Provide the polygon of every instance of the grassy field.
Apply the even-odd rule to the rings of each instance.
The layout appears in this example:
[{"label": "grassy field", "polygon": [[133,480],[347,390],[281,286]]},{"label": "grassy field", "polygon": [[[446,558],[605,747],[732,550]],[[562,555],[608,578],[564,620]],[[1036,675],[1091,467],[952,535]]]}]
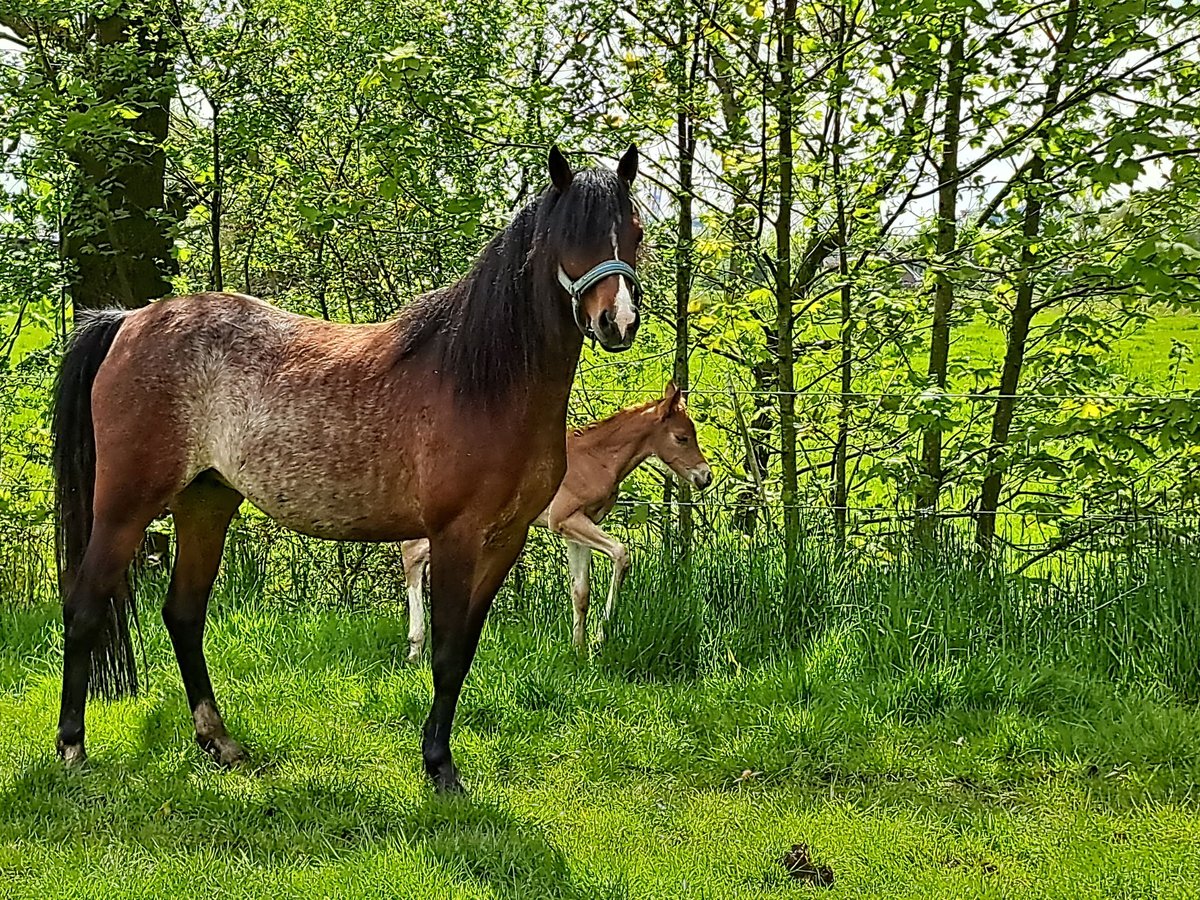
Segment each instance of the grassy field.
[{"label": "grassy field", "polygon": [[[760,626],[739,625],[711,601],[721,567],[699,567],[688,593],[670,594],[661,576],[637,571],[607,650],[583,661],[567,648],[567,603],[559,580],[536,578],[501,598],[461,703],[456,750],[472,793],[465,799],[435,797],[422,780],[416,743],[431,691],[428,668],[403,664],[406,624],[398,606],[346,611],[317,600],[302,609],[285,584],[264,593],[260,577],[225,577],[207,634],[211,668],[231,729],[251,747],[253,763],[243,771],[220,772],[193,746],[183,694],[152,594],[144,601],[149,688],[136,700],[90,706],[88,768],[64,773],[51,751],[58,696],[59,614],[50,604],[0,608],[0,897],[273,897],[732,898],[809,896],[824,889],[790,877],[780,858],[800,841],[835,878],[830,897],[1195,897],[1200,889],[1200,712],[1141,664],[1194,647],[1194,636],[1173,637],[1194,615],[1195,598],[1162,604],[1178,621],[1157,619],[1142,605],[1200,584],[1196,564],[1139,568],[1142,595],[1120,582],[1106,599],[1095,582],[1079,583],[1094,605],[1089,618],[1062,607],[1058,628],[1010,620],[1008,627],[1034,631],[1004,644],[994,632],[1017,607],[1005,592],[968,594],[960,572],[912,581],[909,593],[881,583],[877,596],[823,573],[827,615],[814,617],[811,635],[781,633],[775,646],[750,641]],[[1111,656],[1083,641],[1099,613],[1134,604],[1103,626],[1114,632]],[[884,636],[868,611],[882,605],[894,632]],[[736,601],[770,585],[752,572]],[[997,606],[995,619],[970,611]]]}]

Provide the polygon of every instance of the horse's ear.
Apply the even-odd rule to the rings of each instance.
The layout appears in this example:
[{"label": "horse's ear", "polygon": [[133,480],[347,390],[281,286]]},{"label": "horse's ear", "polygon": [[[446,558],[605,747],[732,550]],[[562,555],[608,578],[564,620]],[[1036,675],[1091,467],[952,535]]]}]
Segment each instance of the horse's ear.
[{"label": "horse's ear", "polygon": [[664,389],[663,397],[660,402],[661,412],[661,419],[664,420],[680,410],[683,406],[683,393],[676,385],[672,379],[667,384]]},{"label": "horse's ear", "polygon": [[565,193],[571,185],[574,173],[569,163],[556,145],[551,148],[548,161],[549,172],[552,183],[560,193]]},{"label": "horse's ear", "polygon": [[619,161],[617,172],[619,177],[627,185],[631,185],[637,174],[639,162],[639,152],[636,145],[631,144]]}]

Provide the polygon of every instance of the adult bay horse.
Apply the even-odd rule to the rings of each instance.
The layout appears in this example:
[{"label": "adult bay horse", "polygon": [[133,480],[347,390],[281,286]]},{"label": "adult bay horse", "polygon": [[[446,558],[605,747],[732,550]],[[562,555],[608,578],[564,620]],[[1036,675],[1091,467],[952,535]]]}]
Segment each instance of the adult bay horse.
[{"label": "adult bay horse", "polygon": [[[611,619],[620,587],[631,561],[626,546],[599,527],[616,502],[622,481],[651,456],[661,460],[682,480],[701,490],[712,482],[712,472],[699,445],[693,420],[688,414],[682,390],[669,381],[660,399],[623,409],[608,417],[567,434],[567,471],[550,505],[533,522],[566,538],[573,604],[573,642],[578,649],[585,647],[590,596],[590,569],[593,550],[608,556],[613,567],[598,640],[604,640],[604,627]],[[428,539],[406,541],[401,547],[408,595],[410,662],[421,658],[425,637],[423,581],[430,554]]]},{"label": "adult bay horse", "polygon": [[84,761],[84,711],[89,688],[112,697],[137,690],[128,620],[133,611],[126,573],[150,521],[166,509],[176,521],[177,553],[163,614],[178,660],[199,744],[224,765],[239,763],[245,752],[228,734],[215,701],[202,646],[207,605],[232,517],[244,498],[290,529],[322,538],[367,541],[430,539],[434,697],[421,742],[425,769],[439,791],[461,789],[449,742],[456,704],[493,597],[525,543],[529,525],[551,500],[565,472],[566,405],[585,334],[613,352],[629,348],[638,326],[639,283],[633,267],[643,230],[629,193],[638,168],[638,149],[630,147],[616,168],[574,171],[556,147],[549,155],[550,185],[488,244],[468,275],[453,285],[419,297],[389,323],[349,326],[297,316],[243,295],[209,293],[163,300],[134,312],[108,311],[80,317],[60,370],[53,421],[60,579],[64,592],[64,674],[57,748],[69,765]]}]

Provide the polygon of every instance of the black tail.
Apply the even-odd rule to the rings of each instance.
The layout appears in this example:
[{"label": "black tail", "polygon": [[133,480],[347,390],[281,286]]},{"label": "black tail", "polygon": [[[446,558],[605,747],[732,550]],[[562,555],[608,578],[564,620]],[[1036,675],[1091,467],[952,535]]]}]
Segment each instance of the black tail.
[{"label": "black tail", "polygon": [[[59,582],[64,602],[74,586],[93,528],[93,504],[96,470],[96,455],[92,406],[92,387],[97,374],[127,314],[122,310],[80,311],[60,367],[54,391],[52,427],[53,444],[52,461],[56,482],[55,511]],[[129,621],[137,615],[127,577],[108,601],[105,623],[91,655],[90,692],[110,699],[137,693],[137,675]]]}]

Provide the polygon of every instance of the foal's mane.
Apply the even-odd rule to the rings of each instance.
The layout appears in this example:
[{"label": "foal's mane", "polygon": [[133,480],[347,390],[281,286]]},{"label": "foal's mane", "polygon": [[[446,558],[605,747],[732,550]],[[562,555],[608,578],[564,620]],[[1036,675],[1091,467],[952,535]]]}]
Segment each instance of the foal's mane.
[{"label": "foal's mane", "polygon": [[602,419],[594,421],[583,426],[571,430],[571,434],[576,437],[581,437],[610,425],[617,421],[646,411],[656,406],[660,401],[656,399],[622,408]]},{"label": "foal's mane", "polygon": [[394,321],[397,337],[397,362],[428,351],[443,374],[455,381],[460,396],[486,401],[500,399],[545,373],[557,352],[583,340],[574,323],[570,305],[557,280],[557,270],[564,248],[606,247],[612,226],[632,213],[627,185],[605,168],[577,172],[565,194],[550,186],[518,212],[510,224],[490,241],[466,276],[449,286],[419,296],[399,313]]}]

